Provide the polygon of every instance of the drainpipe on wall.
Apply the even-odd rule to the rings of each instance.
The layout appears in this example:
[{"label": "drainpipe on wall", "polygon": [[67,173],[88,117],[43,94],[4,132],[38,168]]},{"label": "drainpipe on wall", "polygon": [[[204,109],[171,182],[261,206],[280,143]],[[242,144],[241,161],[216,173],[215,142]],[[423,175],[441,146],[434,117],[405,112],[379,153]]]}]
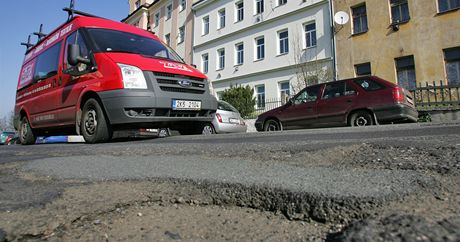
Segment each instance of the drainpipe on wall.
[{"label": "drainpipe on wall", "polygon": [[331,26],[330,24],[332,43],[332,49],[333,67],[333,75],[334,81],[337,80],[338,80],[337,65],[336,57],[336,42],[334,20],[334,13],[333,0],[329,0],[330,14],[330,20]]}]

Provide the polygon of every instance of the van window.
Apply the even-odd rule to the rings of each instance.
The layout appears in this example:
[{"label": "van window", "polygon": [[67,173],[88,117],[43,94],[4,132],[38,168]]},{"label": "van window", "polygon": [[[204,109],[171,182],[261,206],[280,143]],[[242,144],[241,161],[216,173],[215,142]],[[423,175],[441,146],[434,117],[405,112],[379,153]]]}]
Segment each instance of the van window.
[{"label": "van window", "polygon": [[115,52],[132,53],[157,58],[161,58],[183,63],[183,61],[174,51],[157,40],[129,33],[112,30],[92,28],[87,30],[90,35],[94,40],[96,44],[98,51],[105,52]]},{"label": "van window", "polygon": [[42,53],[37,57],[36,65],[34,73],[34,81],[37,81],[42,80],[48,78],[57,74],[58,67],[59,61],[59,55],[60,53],[61,41]]}]

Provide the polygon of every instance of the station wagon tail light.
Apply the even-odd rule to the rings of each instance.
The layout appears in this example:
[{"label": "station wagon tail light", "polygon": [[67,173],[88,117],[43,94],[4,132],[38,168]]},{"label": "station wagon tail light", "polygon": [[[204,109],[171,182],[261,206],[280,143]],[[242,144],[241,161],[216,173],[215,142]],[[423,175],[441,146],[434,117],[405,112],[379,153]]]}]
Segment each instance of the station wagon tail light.
[{"label": "station wagon tail light", "polygon": [[223,122],[222,118],[220,114],[216,113],[216,116],[220,124],[221,123]]},{"label": "station wagon tail light", "polygon": [[129,65],[117,63],[121,71],[123,80],[124,88],[127,89],[147,89],[147,84],[143,73],[142,70],[137,67]]},{"label": "station wagon tail light", "polygon": [[399,103],[403,103],[405,99],[404,95],[404,91],[402,87],[399,86],[395,86],[397,87],[394,87],[393,92],[393,98],[395,102]]}]

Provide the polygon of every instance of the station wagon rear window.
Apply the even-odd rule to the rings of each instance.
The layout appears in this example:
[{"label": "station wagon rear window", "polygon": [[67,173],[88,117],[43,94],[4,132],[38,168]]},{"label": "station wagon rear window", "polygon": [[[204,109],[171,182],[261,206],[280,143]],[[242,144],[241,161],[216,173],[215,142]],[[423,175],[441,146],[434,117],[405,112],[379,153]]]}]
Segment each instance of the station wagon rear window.
[{"label": "station wagon rear window", "polygon": [[89,28],[88,32],[95,42],[99,52],[114,52],[131,53],[143,55],[149,57],[166,59],[183,63],[183,61],[174,51],[157,40],[125,32],[105,29]]},{"label": "station wagon rear window", "polygon": [[380,90],[385,88],[385,86],[372,80],[364,79],[360,79],[362,80],[354,80],[354,82],[362,88],[367,91],[373,91]]}]

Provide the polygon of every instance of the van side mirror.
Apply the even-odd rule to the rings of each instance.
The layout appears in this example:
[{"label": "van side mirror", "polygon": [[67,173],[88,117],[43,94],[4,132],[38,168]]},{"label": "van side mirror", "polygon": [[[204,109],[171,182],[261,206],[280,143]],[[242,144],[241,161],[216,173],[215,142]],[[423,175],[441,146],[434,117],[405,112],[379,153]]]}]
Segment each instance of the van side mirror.
[{"label": "van side mirror", "polygon": [[80,56],[80,46],[77,44],[69,44],[68,47],[67,54],[68,52],[67,60],[70,65],[75,66],[80,63],[87,64],[87,65],[91,64],[91,61],[88,59]]}]

